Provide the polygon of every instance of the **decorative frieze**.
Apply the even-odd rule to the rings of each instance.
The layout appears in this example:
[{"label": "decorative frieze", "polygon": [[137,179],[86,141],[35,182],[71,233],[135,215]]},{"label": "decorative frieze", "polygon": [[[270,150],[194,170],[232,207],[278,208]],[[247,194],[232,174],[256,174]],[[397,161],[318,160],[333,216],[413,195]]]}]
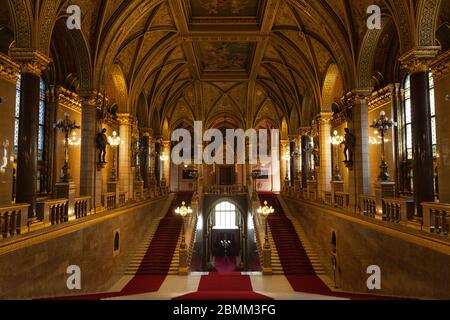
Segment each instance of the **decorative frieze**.
[{"label": "decorative frieze", "polygon": [[439,80],[444,77],[449,75],[450,73],[450,50],[449,50],[438,56],[436,60],[431,63],[431,69],[435,80]]},{"label": "decorative frieze", "polygon": [[79,95],[63,87],[59,86],[57,86],[54,93],[58,99],[58,104],[61,106],[73,111],[77,113],[81,113],[82,107],[82,100],[79,96]]},{"label": "decorative frieze", "polygon": [[393,103],[392,102],[396,96],[402,97],[402,92],[400,84],[390,84],[384,88],[374,92],[367,98],[367,103],[370,112],[389,103]]},{"label": "decorative frieze", "polygon": [[15,84],[17,81],[19,74],[20,66],[14,62],[13,61],[10,57],[4,54],[0,53],[0,78],[4,79],[10,82]]}]

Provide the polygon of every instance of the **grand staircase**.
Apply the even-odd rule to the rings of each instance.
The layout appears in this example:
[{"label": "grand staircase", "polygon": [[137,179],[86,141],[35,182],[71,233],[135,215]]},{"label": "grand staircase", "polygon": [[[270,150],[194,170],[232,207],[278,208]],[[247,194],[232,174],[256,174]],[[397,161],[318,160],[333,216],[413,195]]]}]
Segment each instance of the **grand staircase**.
[{"label": "grand staircase", "polygon": [[171,206],[166,216],[158,221],[151,227],[140,245],[135,252],[127,269],[124,275],[176,275],[179,271],[179,250],[181,239],[181,235],[182,219],[173,214],[176,207],[180,206],[184,200],[188,205],[192,198],[192,193],[179,193],[173,201]]},{"label": "grand staircase", "polygon": [[297,275],[325,275],[326,271],[321,264],[319,257],[307,239],[305,234],[299,222],[294,219],[289,219],[284,210],[277,196],[272,194],[261,194],[260,197],[261,202],[267,201],[269,205],[274,207],[275,211],[275,215],[268,218],[269,228],[269,240],[272,250],[272,270],[273,274]]}]

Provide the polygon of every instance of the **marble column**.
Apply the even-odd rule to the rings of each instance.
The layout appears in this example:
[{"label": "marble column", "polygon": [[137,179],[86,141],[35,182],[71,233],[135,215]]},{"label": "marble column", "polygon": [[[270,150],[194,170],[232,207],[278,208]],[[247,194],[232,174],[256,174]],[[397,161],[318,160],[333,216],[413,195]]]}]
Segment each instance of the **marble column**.
[{"label": "marble column", "polygon": [[370,173],[369,148],[369,132],[368,109],[366,98],[370,92],[370,90],[355,90],[347,94],[347,103],[352,109],[352,119],[349,128],[351,132],[355,137],[355,145],[353,153],[353,164],[349,171],[349,183],[350,205],[356,212],[360,195],[372,195]]},{"label": "marble column", "polygon": [[171,176],[170,172],[171,166],[171,142],[167,140],[164,140],[162,144],[162,149],[166,157],[166,161],[161,161],[162,163],[162,168],[163,172],[162,179],[162,186],[168,186],[170,187]]},{"label": "marble column", "polygon": [[301,131],[301,157],[302,177],[301,176],[302,183],[302,187],[303,189],[307,188],[307,183],[309,175],[309,152],[308,152],[310,145],[310,138],[308,135],[309,131],[310,133],[310,128],[302,128]]},{"label": "marble column", "polygon": [[450,118],[449,114],[450,104],[450,51],[447,51],[439,56],[432,65],[435,88],[437,142],[438,164],[438,189],[440,203],[450,203],[450,179],[447,178],[450,171]]},{"label": "marble column", "polygon": [[429,73],[431,60],[436,54],[438,50],[424,49],[415,49],[404,55],[401,59],[404,68],[408,70],[410,75],[411,95],[412,132],[413,144],[413,165],[414,187],[414,197],[417,215],[422,217],[422,202],[434,202],[434,178],[432,144],[431,119],[431,115],[429,91]]},{"label": "marble column", "polygon": [[295,184],[296,177],[297,163],[297,158],[294,154],[294,153],[296,149],[295,137],[292,137],[290,140],[289,151],[290,157],[291,155],[290,162],[290,172],[291,182],[291,186],[294,186]]},{"label": "marble column", "polygon": [[319,192],[319,198],[325,199],[325,192],[331,191],[332,171],[332,151],[330,146],[331,126],[331,122],[333,113],[326,112],[322,112],[319,116],[320,129],[319,130],[320,156],[320,169],[319,186],[318,184]]},{"label": "marble column", "polygon": [[134,121],[134,117],[130,114],[126,113],[121,113],[123,114],[118,114],[118,120],[120,124],[119,135],[121,139],[121,143],[119,147],[119,161],[118,165],[119,177],[119,190],[126,193],[126,201],[133,197],[131,183],[132,185],[132,178],[133,174],[131,168],[135,164],[131,164],[132,157],[131,150],[131,145],[132,125]]},{"label": "marble column", "polygon": [[40,88],[40,79],[42,71],[46,69],[51,59],[38,52],[19,51],[19,49],[13,51],[13,58],[21,64],[21,96],[18,149],[17,164],[16,203],[27,203],[31,205],[29,211],[29,217],[35,216],[36,204],[37,161],[38,149],[39,108]]},{"label": "marble column", "polygon": [[97,114],[97,106],[101,104],[102,99],[100,94],[91,91],[89,92],[80,92],[80,96],[82,97],[82,115],[81,146],[81,161],[80,184],[80,196],[92,196],[92,204],[94,208],[101,207],[101,190],[102,178],[101,174],[97,174],[97,169],[98,153],[96,145],[96,135],[102,129],[98,127]]},{"label": "marble column", "polygon": [[0,117],[0,206],[11,204],[13,195],[13,156],[15,123],[12,121],[15,117],[16,97],[16,84],[19,73],[19,65],[13,62],[11,58],[1,53],[0,54],[0,109],[2,113],[2,117]]},{"label": "marble column", "polygon": [[140,161],[140,171],[144,184],[144,188],[149,188],[149,180],[150,176],[149,169],[149,159],[150,137],[150,130],[148,129],[141,129],[140,146],[141,146]]}]

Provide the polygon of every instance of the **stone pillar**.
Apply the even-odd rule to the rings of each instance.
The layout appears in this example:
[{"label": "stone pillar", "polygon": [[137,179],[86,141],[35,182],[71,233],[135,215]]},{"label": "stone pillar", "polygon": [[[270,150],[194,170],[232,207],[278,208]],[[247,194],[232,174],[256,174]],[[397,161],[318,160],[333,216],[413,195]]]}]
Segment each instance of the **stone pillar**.
[{"label": "stone pillar", "polygon": [[170,178],[171,158],[171,142],[167,140],[164,140],[162,144],[162,150],[167,158],[165,161],[161,161],[163,173],[161,183],[162,181],[162,186],[169,186],[170,182]]},{"label": "stone pillar", "polygon": [[[94,208],[101,207],[101,190],[102,178],[101,174],[97,174],[97,169],[98,153],[96,143],[96,136],[100,129],[97,122],[97,106],[101,104],[102,99],[99,93],[90,91],[88,92],[81,92],[80,95],[83,99],[82,104],[81,156],[80,189],[80,196],[91,196],[92,200],[91,203]],[[100,193],[98,190],[98,185],[100,185]]]},{"label": "stone pillar", "polygon": [[21,99],[18,148],[17,164],[16,203],[30,203],[29,217],[35,216],[36,204],[37,159],[38,134],[39,122],[40,79],[42,71],[46,69],[51,59],[38,52],[22,51],[19,49],[12,50],[12,55],[21,65]]},{"label": "stone pillar", "polygon": [[132,126],[134,119],[133,115],[126,113],[118,114],[118,120],[120,124],[119,135],[121,139],[121,143],[119,147],[118,167],[119,175],[119,188],[120,192],[126,192],[125,200],[127,201],[131,198],[133,198],[132,193],[131,183],[132,179],[132,173],[131,166],[135,164],[131,164],[132,157],[131,154],[131,144]]},{"label": "stone pillar", "polygon": [[296,145],[295,138],[297,137],[290,137],[289,151],[290,157],[291,155],[290,162],[290,174],[291,180],[290,178],[291,186],[293,186],[295,185],[296,175],[297,165],[297,161],[298,161],[294,153],[296,149]]},{"label": "stone pillar", "polygon": [[301,157],[302,161],[301,165],[302,169],[302,178],[301,176],[302,183],[302,187],[303,189],[307,188],[307,183],[309,175],[309,156],[310,156],[308,151],[310,147],[310,138],[308,135],[309,131],[310,133],[310,128],[302,128],[300,134],[301,132]]},{"label": "stone pillar", "polygon": [[140,166],[141,176],[143,180],[144,184],[144,188],[149,188],[149,179],[150,175],[149,170],[149,159],[150,137],[150,129],[141,129],[140,143],[141,147],[140,160]]},{"label": "stone pillar", "polygon": [[282,183],[282,187],[281,190],[284,191],[289,185],[289,163],[287,160],[283,159],[286,155],[290,154],[289,149],[289,140],[281,140],[281,145],[280,164],[280,174]]},{"label": "stone pillar", "polygon": [[7,56],[1,53],[0,54],[0,108],[2,116],[0,118],[0,206],[11,204],[13,193],[13,159],[14,137],[15,124],[13,120],[15,116],[16,84],[19,73],[19,65],[15,63]]},{"label": "stone pillar", "polygon": [[369,133],[368,106],[366,100],[367,95],[370,94],[370,90],[355,90],[347,94],[347,103],[352,109],[352,120],[349,128],[351,132],[355,137],[355,145],[353,153],[353,163],[349,172],[349,181],[350,207],[357,211],[359,195],[371,195],[369,148]]},{"label": "stone pillar", "polygon": [[413,141],[413,164],[414,186],[414,196],[417,215],[422,217],[422,209],[421,204],[424,202],[434,202],[434,179],[431,126],[431,118],[428,73],[430,69],[430,61],[437,54],[438,49],[422,48],[417,48],[407,53],[400,59],[403,66],[410,72],[411,96],[412,131]]},{"label": "stone pillar", "polygon": [[448,51],[441,55],[440,55],[432,65],[435,88],[437,142],[438,164],[438,182],[439,200],[443,203],[450,203],[450,180],[447,175],[450,171],[450,118],[449,114],[450,104],[450,51]]},{"label": "stone pillar", "polygon": [[332,169],[332,152],[330,144],[331,128],[331,122],[333,114],[334,113],[324,112],[319,114],[319,122],[320,126],[319,130],[320,152],[320,167],[319,188],[319,198],[325,199],[325,192],[331,191]]}]

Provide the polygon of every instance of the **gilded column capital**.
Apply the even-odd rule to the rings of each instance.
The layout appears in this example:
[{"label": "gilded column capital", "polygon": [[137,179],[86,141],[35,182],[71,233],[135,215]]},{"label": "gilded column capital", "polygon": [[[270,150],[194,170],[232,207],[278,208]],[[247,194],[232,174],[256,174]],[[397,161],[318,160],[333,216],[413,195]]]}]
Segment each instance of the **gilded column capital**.
[{"label": "gilded column capital", "polygon": [[67,89],[61,86],[55,86],[52,91],[53,91],[54,96],[58,98],[58,104],[59,104],[67,108],[78,113],[82,112],[81,111],[82,104],[82,100],[78,94]]},{"label": "gilded column capital", "polygon": [[414,48],[404,54],[399,60],[401,63],[403,69],[408,70],[409,74],[414,74],[420,72],[429,72],[431,62],[433,61],[440,50],[440,47],[432,47],[420,47]]},{"label": "gilded column capital", "polygon": [[96,106],[101,106],[105,100],[105,98],[103,94],[95,90],[82,90],[78,92],[78,93],[82,100],[83,105],[93,106],[98,107]]},{"label": "gilded column capital", "polygon": [[447,51],[437,57],[431,64],[431,68],[433,75],[434,80],[438,80],[447,76],[450,75],[450,51]]},{"label": "gilded column capital", "polygon": [[21,66],[21,72],[26,73],[32,74],[39,77],[41,76],[43,71],[46,70],[51,60],[49,57],[38,51],[32,51],[28,49],[16,48],[10,49],[10,54],[17,63]]},{"label": "gilded column capital", "polygon": [[135,121],[135,117],[132,114],[128,113],[118,113],[117,115],[117,119],[120,125],[133,125]]},{"label": "gilded column capital", "polygon": [[15,84],[17,81],[19,75],[20,67],[17,63],[16,63],[8,56],[2,53],[0,53],[0,78],[4,79],[10,82]]},{"label": "gilded column capital", "polygon": [[332,121],[334,113],[332,112],[321,112],[321,113],[317,115],[317,120],[318,120],[320,124],[325,125],[323,124],[328,124]]},{"label": "gilded column capital", "polygon": [[298,130],[298,134],[301,136],[310,136],[312,129],[311,127],[300,127]]}]

